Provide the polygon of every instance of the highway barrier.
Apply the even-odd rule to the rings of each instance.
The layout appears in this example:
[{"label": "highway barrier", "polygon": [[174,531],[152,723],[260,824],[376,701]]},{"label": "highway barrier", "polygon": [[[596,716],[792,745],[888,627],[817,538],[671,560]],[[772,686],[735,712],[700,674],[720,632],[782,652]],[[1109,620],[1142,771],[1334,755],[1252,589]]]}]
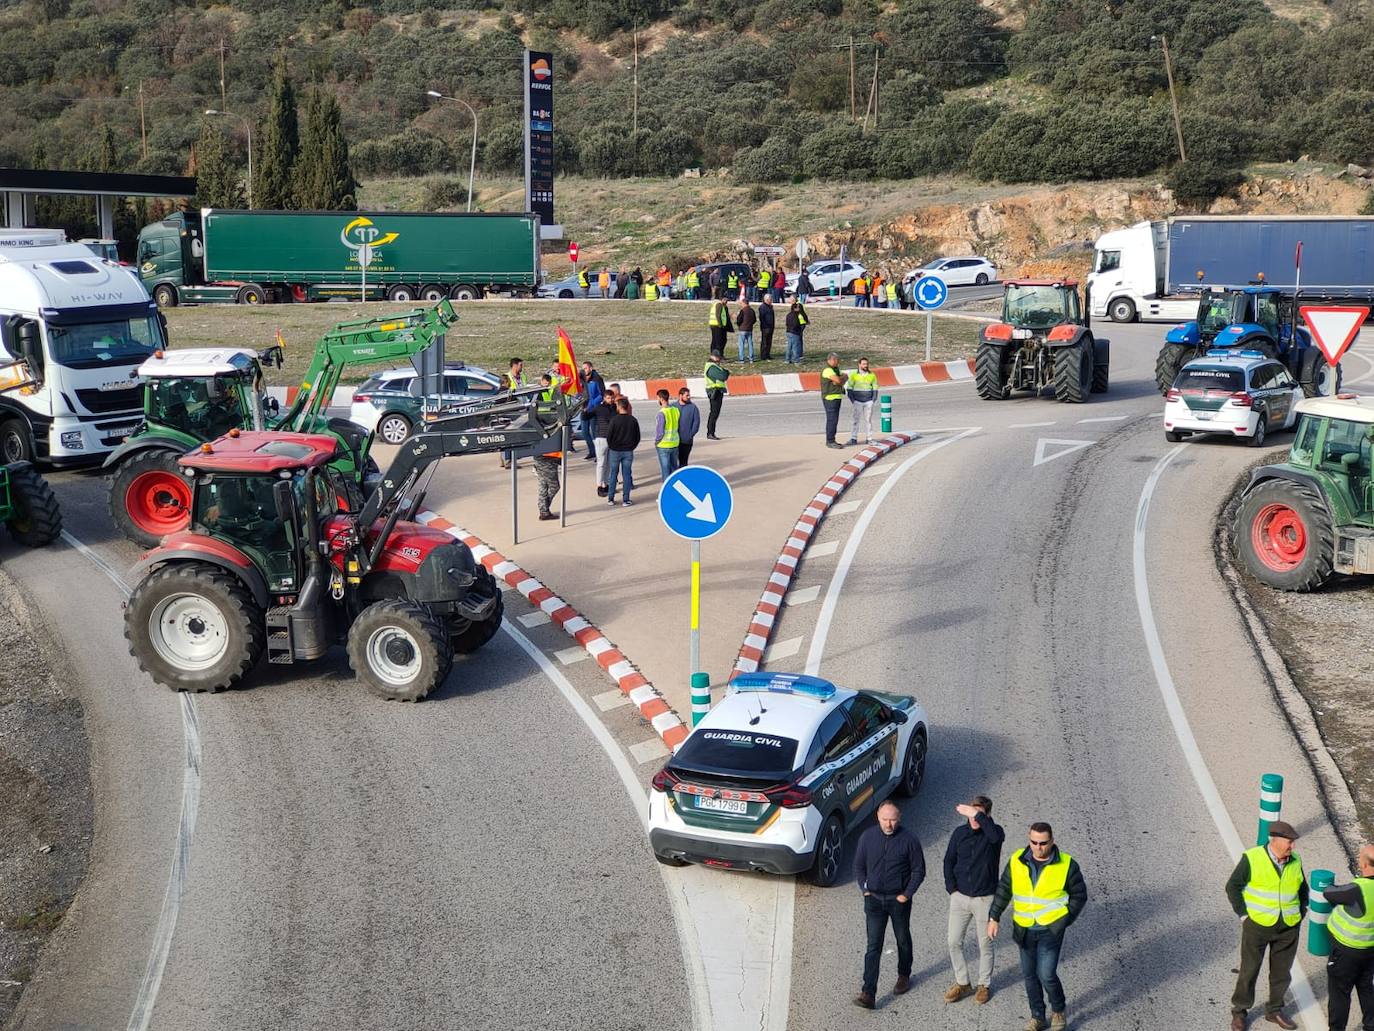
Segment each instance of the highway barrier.
[{"label": "highway barrier", "polygon": [[880,429],[883,434],[887,434],[892,432],[892,399],[890,395],[880,395],[879,401],[880,405]]},{"label": "highway barrier", "polygon": [[1269,825],[1280,818],[1283,779],[1281,775],[1269,773],[1262,776],[1260,784],[1260,802],[1257,845],[1266,845],[1269,840]]},{"label": "highway barrier", "polygon": [[1324,869],[1313,869],[1310,874],[1308,951],[1312,956],[1325,957],[1332,952],[1331,937],[1327,925],[1329,915],[1334,907],[1325,897],[1324,893],[1334,882],[1334,872]]}]

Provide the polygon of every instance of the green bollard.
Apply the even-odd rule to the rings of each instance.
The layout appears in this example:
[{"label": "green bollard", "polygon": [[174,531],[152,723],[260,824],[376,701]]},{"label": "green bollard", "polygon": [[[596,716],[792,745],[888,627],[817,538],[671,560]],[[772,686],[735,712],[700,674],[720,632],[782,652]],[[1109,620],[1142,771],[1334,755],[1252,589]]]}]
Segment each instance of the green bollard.
[{"label": "green bollard", "polygon": [[708,673],[692,673],[691,678],[691,694],[692,722],[693,728],[702,720],[709,711],[711,702],[710,689],[710,678]]},{"label": "green bollard", "polygon": [[879,401],[880,405],[880,427],[882,433],[887,434],[892,432],[892,399],[890,395],[880,395]]},{"label": "green bollard", "polygon": [[1332,941],[1327,925],[1329,915],[1334,908],[1332,904],[1325,899],[1324,891],[1334,883],[1334,875],[1330,870],[1315,869],[1311,871],[1309,883],[1309,919],[1308,950],[1311,955],[1321,957],[1328,956],[1332,950]]},{"label": "green bollard", "polygon": [[1280,818],[1283,776],[1271,773],[1262,775],[1260,787],[1260,803],[1257,844],[1263,846],[1269,842],[1269,825]]}]

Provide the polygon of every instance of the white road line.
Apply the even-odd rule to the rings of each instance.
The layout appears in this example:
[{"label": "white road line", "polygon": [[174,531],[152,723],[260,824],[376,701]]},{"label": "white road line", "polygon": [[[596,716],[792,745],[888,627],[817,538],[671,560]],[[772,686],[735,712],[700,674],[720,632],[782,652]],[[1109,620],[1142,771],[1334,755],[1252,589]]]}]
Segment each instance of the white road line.
[{"label": "white road line", "polygon": [[658,736],[630,746],[629,751],[636,761],[641,764],[665,757],[670,753]]},{"label": "white road line", "polygon": [[556,657],[562,665],[567,666],[590,658],[589,654],[584,647],[579,645],[571,648],[559,650],[554,653]]},{"label": "white road line", "polygon": [[[648,798],[636,772],[613,736],[563,674],[536,646],[508,620],[503,620],[502,629],[531,659],[554,685],[567,703],[583,722],[607,756],[637,812],[642,827],[647,831]],[[659,868],[677,929],[692,1007],[692,1023],[695,1031],[710,1031],[712,1026],[705,970],[700,953],[695,947],[697,939],[692,932],[693,923],[681,882],[668,876],[668,870]]]},{"label": "white road line", "polygon": [[593,696],[592,700],[601,711],[604,712],[632,704],[630,700],[619,688],[614,688]]},{"label": "white road line", "polygon": [[878,490],[852,530],[826,594],[806,661],[805,673],[812,675],[818,675],[828,633],[844,581],[857,553],[863,537],[885,498],[889,495],[904,474],[913,466],[945,446],[979,432],[982,427],[973,427],[940,441],[930,444],[901,463]]},{"label": "white road line", "polygon": [[817,601],[821,588],[820,584],[810,587],[795,589],[789,592],[785,600],[785,606],[789,608]]},{"label": "white road line", "polygon": [[856,511],[863,506],[864,500],[851,500],[832,505],[829,510],[829,516],[845,515]]},{"label": "white road line", "polygon": [[839,542],[835,540],[830,541],[810,546],[806,553],[808,558],[826,557],[834,553],[839,548]]},{"label": "white road line", "polygon": [[[1189,446],[1180,444],[1172,449],[1156,463],[1142,490],[1135,519],[1133,542],[1133,567],[1135,594],[1143,633],[1155,678],[1175,734],[1192,775],[1232,862],[1237,862],[1244,850],[1244,846],[1200,751],[1170,673],[1151,607],[1145,557],[1145,536],[1151,500],[1158,482],[1167,466]],[[1297,1021],[1308,1031],[1319,1031],[1326,1026],[1301,964],[1293,963],[1293,991],[1298,1008]]]},{"label": "white road line", "polygon": [[1036,428],[1047,427],[1056,425],[1055,421],[1046,421],[1044,422],[1039,422],[1019,423],[1009,424],[1008,428]]},{"label": "white road line", "polygon": [[542,610],[536,609],[535,611],[524,614],[518,617],[519,622],[527,628],[531,628],[551,622],[550,616]]},{"label": "white road line", "polygon": [[1079,424],[1099,423],[1121,421],[1127,419],[1129,415],[1116,415],[1118,416],[1082,418],[1076,421]]},{"label": "white road line", "polygon": [[798,636],[774,643],[765,650],[763,657],[764,664],[780,659],[789,657],[798,653],[801,647],[802,637]]},{"label": "white road line", "polygon": [[[198,726],[198,716],[193,696],[185,692],[177,692],[182,723],[184,756],[182,798],[175,849],[149,956],[128,1023],[128,1031],[145,1031],[149,1027],[169,953],[185,885],[201,790],[202,744]],[[127,599],[132,590],[115,569],[92,549],[65,529],[62,538],[108,577]]]}]

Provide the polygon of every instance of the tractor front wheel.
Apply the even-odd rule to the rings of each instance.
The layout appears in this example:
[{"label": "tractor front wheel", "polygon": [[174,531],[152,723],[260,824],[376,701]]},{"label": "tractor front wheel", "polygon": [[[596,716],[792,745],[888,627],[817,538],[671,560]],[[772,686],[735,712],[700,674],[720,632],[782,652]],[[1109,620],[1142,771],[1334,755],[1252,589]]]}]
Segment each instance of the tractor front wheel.
[{"label": "tractor front wheel", "polygon": [[1156,360],[1155,373],[1156,383],[1161,395],[1167,394],[1176,379],[1181,368],[1193,354],[1195,350],[1191,345],[1166,343],[1160,350]]},{"label": "tractor front wheel", "polygon": [[479,566],[477,572],[479,579],[483,579],[487,589],[496,595],[496,605],[487,619],[480,622],[466,622],[462,630],[452,634],[450,639],[453,652],[457,654],[467,654],[477,650],[491,640],[499,629],[504,615],[504,599],[494,577],[486,568]]},{"label": "tractor front wheel", "polygon": [[1263,583],[1281,590],[1306,592],[1320,587],[1332,576],[1334,556],[1334,534],[1331,520],[1322,497],[1308,485],[1293,480],[1276,479],[1262,482],[1245,495],[1236,514],[1233,530],[1233,547],[1248,572]]},{"label": "tractor front wheel", "polygon": [[28,547],[40,547],[56,541],[62,532],[62,517],[58,502],[49,484],[29,463],[21,462],[7,466],[12,514],[7,524],[11,536],[19,543]]},{"label": "tractor front wheel", "polygon": [[136,454],[117,467],[110,479],[109,506],[113,521],[127,538],[147,548],[155,547],[166,535],[186,529],[189,524],[192,495],[191,484],[179,469],[177,453],[169,450],[155,449]]},{"label": "tractor front wheel", "polygon": [[446,627],[423,605],[401,599],[385,599],[373,603],[362,611],[349,630],[347,648],[350,665],[371,693],[389,700],[420,701],[444,681],[452,667],[452,653]]},{"label": "tractor front wheel", "polygon": [[264,652],[266,636],[264,614],[245,585],[235,577],[215,567],[198,563],[180,563],[157,570],[136,586],[126,606],[124,635],[138,664],[155,681],[176,691],[217,692],[234,685],[255,667]]}]

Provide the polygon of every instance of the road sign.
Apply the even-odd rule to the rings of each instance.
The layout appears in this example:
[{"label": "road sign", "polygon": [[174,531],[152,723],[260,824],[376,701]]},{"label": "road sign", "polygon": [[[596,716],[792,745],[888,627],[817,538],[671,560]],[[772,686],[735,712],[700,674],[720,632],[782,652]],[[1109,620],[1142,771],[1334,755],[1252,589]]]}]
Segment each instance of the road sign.
[{"label": "road sign", "polygon": [[923,276],[917,280],[913,290],[913,295],[917,303],[922,309],[931,310],[941,307],[948,298],[948,289],[942,280],[934,276]]},{"label": "road sign", "polygon": [[794,252],[799,261],[805,261],[809,255],[810,249],[808,241],[804,238],[799,238],[794,248]]},{"label": "road sign", "polygon": [[1332,366],[1336,365],[1355,339],[1370,312],[1370,307],[1336,306],[1301,306],[1300,312],[1311,332],[1315,343]]},{"label": "road sign", "polygon": [[568,254],[571,261],[575,263],[577,262],[579,250],[578,244],[574,241],[570,241],[568,247]]},{"label": "road sign", "polygon": [[757,245],[752,248],[754,253],[759,255],[780,257],[784,252],[784,248],[779,246],[767,245]]},{"label": "road sign", "polygon": [[723,529],[730,517],[733,507],[733,494],[726,479],[710,467],[691,465],[679,469],[668,477],[658,495],[659,513],[666,527],[675,534],[687,540],[698,541],[711,537]]}]

